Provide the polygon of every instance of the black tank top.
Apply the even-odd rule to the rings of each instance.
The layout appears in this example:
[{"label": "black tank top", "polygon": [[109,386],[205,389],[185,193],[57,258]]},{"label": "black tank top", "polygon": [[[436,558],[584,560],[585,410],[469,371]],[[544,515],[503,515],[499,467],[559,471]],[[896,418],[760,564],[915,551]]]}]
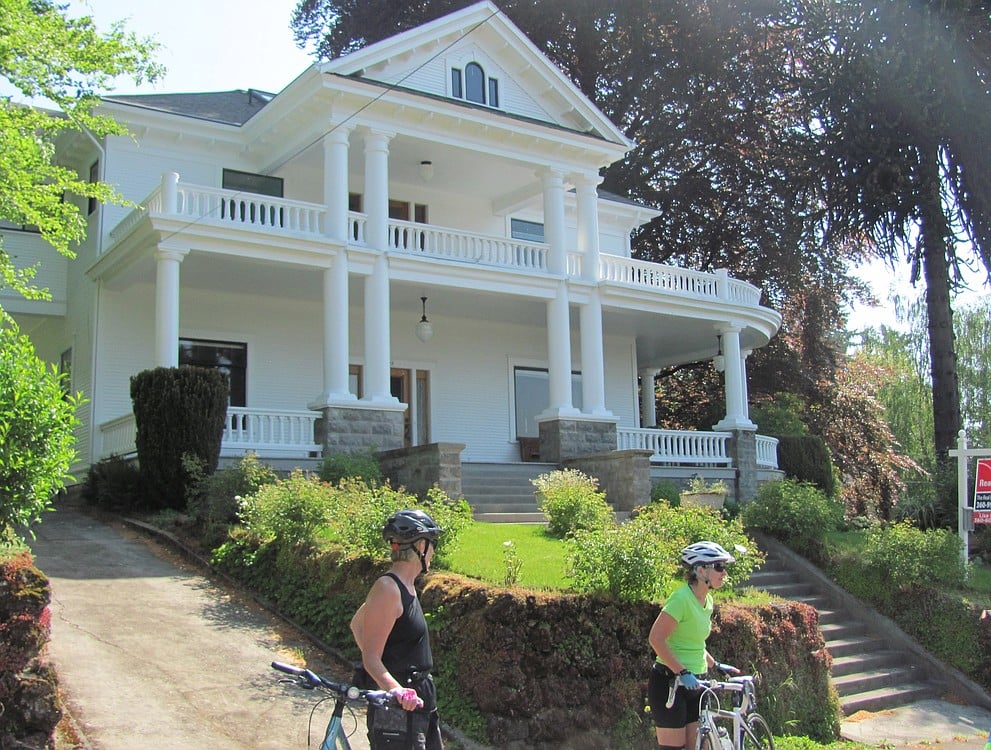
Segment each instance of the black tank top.
[{"label": "black tank top", "polygon": [[401,596],[403,611],[396,621],[387,639],[381,659],[389,672],[401,682],[405,682],[411,672],[428,672],[433,668],[432,655],[426,621],[418,598],[409,592],[403,582],[394,573],[385,573],[396,582]]}]

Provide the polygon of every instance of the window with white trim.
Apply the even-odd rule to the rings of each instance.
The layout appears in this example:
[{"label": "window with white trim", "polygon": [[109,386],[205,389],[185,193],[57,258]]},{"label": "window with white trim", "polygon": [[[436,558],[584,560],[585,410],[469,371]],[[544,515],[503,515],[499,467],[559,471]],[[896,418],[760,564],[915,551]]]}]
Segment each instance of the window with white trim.
[{"label": "window with white trim", "polygon": [[[550,400],[549,378],[548,369],[525,367],[514,367],[514,393],[517,437],[539,437],[539,427],[535,419],[548,408]],[[579,410],[582,408],[582,380],[580,372],[571,372],[572,390],[572,405]]]},{"label": "window with white trim", "polygon": [[451,68],[451,96],[457,98],[495,108],[499,108],[499,81],[496,77],[487,76],[482,65],[473,61],[465,65],[463,69],[456,67]]},{"label": "window with white trim", "polygon": [[247,343],[184,338],[179,340],[179,365],[196,366],[220,370],[228,375],[230,388],[229,399],[229,406],[246,407],[246,381]]}]

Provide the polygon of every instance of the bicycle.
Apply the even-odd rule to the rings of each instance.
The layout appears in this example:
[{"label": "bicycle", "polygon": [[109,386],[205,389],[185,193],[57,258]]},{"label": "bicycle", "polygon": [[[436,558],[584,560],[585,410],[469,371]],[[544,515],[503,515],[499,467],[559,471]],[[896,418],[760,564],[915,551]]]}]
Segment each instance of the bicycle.
[{"label": "bicycle", "polygon": [[[774,750],[773,736],[767,722],[756,710],[756,694],[753,676],[732,676],[725,680],[699,680],[700,692],[700,716],[695,750]],[[672,682],[667,701],[669,709],[673,704],[676,690],[681,681],[680,677]],[[719,699],[719,693],[731,694],[731,709],[723,708]]]},{"label": "bicycle", "polygon": [[362,701],[383,707],[399,707],[394,698],[388,691],[360,689],[356,686],[328,680],[307,669],[273,661],[271,667],[281,672],[295,676],[296,680],[279,680],[294,684],[304,689],[320,691],[325,696],[315,704],[310,714],[310,726],[312,727],[313,715],[320,704],[327,700],[335,700],[335,705],[332,715],[328,723],[320,750],[351,750],[348,734],[344,729],[343,718],[345,708],[351,702]]}]

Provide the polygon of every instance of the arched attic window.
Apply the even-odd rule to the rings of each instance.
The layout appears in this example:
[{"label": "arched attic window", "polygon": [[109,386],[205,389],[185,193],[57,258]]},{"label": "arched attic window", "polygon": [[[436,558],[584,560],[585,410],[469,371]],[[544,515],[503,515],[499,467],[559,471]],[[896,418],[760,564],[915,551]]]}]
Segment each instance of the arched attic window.
[{"label": "arched attic window", "polygon": [[463,69],[451,68],[451,93],[453,97],[493,107],[499,107],[498,79],[486,76],[484,70],[478,62],[470,62]]}]

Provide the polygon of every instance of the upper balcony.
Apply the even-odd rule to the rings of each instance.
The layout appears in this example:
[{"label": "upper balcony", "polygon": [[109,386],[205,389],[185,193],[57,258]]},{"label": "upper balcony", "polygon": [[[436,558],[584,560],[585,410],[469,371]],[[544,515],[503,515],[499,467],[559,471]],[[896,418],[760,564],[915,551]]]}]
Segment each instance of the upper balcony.
[{"label": "upper balcony", "polygon": [[[310,240],[315,250],[331,247],[325,232],[326,208],[320,204],[265,196],[184,183],[175,185],[175,195],[166,200],[163,188],[156,190],[110,232],[111,246],[122,243],[145,219],[181,221],[187,232],[214,229],[233,230],[246,241],[277,237]],[[548,264],[549,246],[544,243],[490,235],[430,224],[392,219],[388,221],[387,251],[409,257],[439,260],[486,268],[519,271],[532,275],[553,276]],[[720,303],[767,312],[772,312],[760,306],[760,290],[751,284],[731,278],[725,270],[707,273],[670,265],[663,265],[605,253],[599,255],[597,271],[589,274],[583,254],[567,252],[566,276],[712,303]],[[367,215],[357,212],[348,212],[348,243],[350,247],[367,248],[366,232]]]}]

